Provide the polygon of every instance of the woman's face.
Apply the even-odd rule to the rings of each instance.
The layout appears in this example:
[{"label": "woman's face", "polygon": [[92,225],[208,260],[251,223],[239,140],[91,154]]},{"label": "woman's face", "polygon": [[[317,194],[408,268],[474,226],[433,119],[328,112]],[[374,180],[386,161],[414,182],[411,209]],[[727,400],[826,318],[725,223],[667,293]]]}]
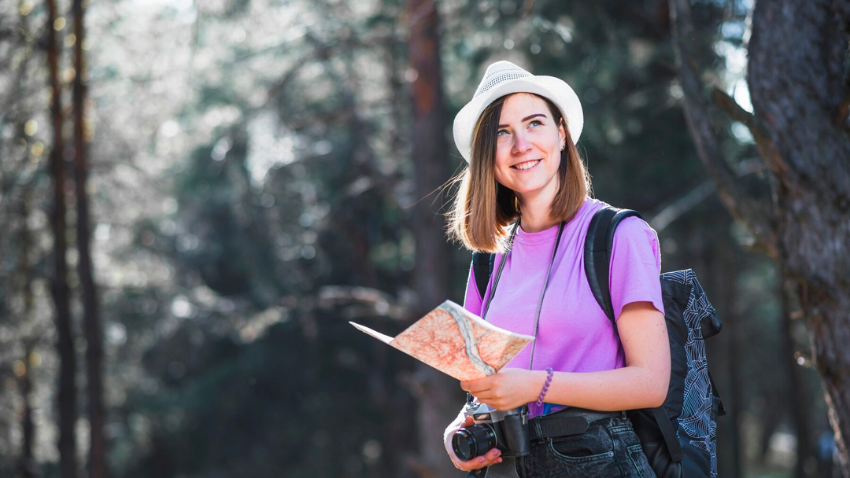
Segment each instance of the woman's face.
[{"label": "woman's face", "polygon": [[525,198],[543,193],[553,198],[557,192],[559,177],[558,173],[561,157],[561,147],[566,137],[563,127],[556,123],[545,101],[533,94],[518,93],[507,97],[502,107],[496,141],[495,178],[502,185],[514,191],[521,200]]}]

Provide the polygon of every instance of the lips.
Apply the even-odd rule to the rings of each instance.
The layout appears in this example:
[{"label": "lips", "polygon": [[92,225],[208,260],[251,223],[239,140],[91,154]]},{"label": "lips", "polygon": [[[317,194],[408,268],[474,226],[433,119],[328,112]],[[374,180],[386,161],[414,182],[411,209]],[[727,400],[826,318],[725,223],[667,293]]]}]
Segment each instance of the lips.
[{"label": "lips", "polygon": [[543,160],[537,159],[535,160],[531,160],[516,164],[510,167],[522,171],[530,169],[534,167],[542,161]]}]

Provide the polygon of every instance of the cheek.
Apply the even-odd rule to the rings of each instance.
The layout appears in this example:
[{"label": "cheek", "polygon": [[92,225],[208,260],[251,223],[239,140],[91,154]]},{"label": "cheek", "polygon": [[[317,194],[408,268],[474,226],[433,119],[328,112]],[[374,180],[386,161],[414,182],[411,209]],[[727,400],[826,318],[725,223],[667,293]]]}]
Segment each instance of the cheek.
[{"label": "cheek", "polygon": [[509,168],[508,163],[509,157],[501,152],[497,149],[496,155],[495,162],[494,172],[495,178],[499,183],[504,185],[504,180],[506,176],[507,172]]},{"label": "cheek", "polygon": [[505,186],[507,187],[505,183],[505,174],[497,167],[494,172],[495,179],[500,185]]},{"label": "cheek", "polygon": [[559,170],[562,160],[561,156],[560,154],[556,154],[552,162],[553,165],[555,170]]}]

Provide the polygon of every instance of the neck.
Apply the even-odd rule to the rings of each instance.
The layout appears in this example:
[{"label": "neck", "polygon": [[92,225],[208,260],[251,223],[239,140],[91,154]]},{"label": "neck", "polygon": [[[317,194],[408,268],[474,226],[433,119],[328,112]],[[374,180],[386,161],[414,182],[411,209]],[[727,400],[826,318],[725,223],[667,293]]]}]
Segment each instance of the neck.
[{"label": "neck", "polygon": [[550,213],[552,201],[553,197],[544,197],[544,194],[532,197],[518,197],[522,213],[521,218],[520,225],[523,231],[529,233],[539,232],[550,228],[560,223],[560,220],[551,218]]}]

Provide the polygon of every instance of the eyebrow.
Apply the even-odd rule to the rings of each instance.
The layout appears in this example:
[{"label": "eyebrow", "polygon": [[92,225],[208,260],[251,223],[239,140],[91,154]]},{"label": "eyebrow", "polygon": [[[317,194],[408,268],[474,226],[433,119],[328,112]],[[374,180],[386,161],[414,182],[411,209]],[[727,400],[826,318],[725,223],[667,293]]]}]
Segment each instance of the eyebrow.
[{"label": "eyebrow", "polygon": [[[540,113],[536,113],[526,117],[522,119],[522,122],[525,122],[533,118],[538,117],[546,117],[545,115]],[[500,124],[498,127],[501,128],[510,126],[505,124]]]}]

